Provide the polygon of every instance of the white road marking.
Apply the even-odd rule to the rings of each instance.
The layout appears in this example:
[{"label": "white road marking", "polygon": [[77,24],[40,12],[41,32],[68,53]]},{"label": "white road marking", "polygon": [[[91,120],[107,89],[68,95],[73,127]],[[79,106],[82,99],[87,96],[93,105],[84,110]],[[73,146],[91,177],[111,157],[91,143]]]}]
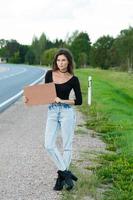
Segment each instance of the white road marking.
[{"label": "white road marking", "polygon": [[19,75],[25,72],[26,71],[28,70],[24,68],[22,71],[8,75],[6,75],[0,78],[0,80],[7,79],[7,78]]},{"label": "white road marking", "polygon": [[9,71],[10,68],[5,67],[1,67],[0,65],[0,73],[2,73],[6,71]]},{"label": "white road marking", "polygon": [[[23,94],[24,90],[21,90],[21,91],[17,93],[17,94],[3,102],[3,103],[0,104],[0,108],[1,108],[9,103]],[[31,86],[37,83],[45,77],[45,74],[38,79],[29,85],[30,86]]]}]

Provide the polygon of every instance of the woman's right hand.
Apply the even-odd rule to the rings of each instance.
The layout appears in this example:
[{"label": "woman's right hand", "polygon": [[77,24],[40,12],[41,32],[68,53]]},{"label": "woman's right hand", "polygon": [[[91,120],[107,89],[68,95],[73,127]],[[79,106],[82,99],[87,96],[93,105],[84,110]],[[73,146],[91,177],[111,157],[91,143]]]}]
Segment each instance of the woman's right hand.
[{"label": "woman's right hand", "polygon": [[27,97],[23,95],[23,102],[26,103],[28,102],[28,98]]}]

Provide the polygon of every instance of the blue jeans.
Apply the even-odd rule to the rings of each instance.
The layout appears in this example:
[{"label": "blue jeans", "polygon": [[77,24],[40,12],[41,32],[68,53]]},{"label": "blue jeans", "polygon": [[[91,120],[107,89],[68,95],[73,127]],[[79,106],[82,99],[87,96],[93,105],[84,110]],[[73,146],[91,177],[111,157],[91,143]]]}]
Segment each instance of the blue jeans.
[{"label": "blue jeans", "polygon": [[[53,103],[55,104],[50,104],[48,108],[48,113],[46,125],[45,136],[45,148],[48,152],[55,163],[58,169],[63,171],[69,168],[72,156],[72,142],[74,133],[75,123],[75,111],[72,106],[67,104],[61,103]],[[59,129],[61,129],[61,133],[63,144],[63,155],[61,154],[56,145],[56,139],[58,132]]]}]

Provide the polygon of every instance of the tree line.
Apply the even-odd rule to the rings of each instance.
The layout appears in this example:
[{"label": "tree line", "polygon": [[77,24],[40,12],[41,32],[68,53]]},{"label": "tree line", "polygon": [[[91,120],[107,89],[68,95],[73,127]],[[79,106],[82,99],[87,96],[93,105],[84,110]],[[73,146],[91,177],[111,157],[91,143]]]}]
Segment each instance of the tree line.
[{"label": "tree line", "polygon": [[9,63],[24,63],[32,65],[46,65],[48,66],[52,64],[53,57],[56,52],[59,48],[67,48],[71,50],[74,56],[75,64],[76,68],[92,66],[93,67],[99,67],[102,69],[116,68],[125,71],[133,71],[133,27],[129,27],[128,29],[121,30],[119,34],[116,38],[108,35],[98,38],[95,43],[91,43],[88,33],[84,32],[75,31],[71,36],[67,36],[66,40],[58,39],[54,41],[50,41],[43,32],[39,38],[34,35],[31,45],[25,45],[19,44],[16,40],[12,39],[10,40],[0,39],[0,57],[4,58]]}]

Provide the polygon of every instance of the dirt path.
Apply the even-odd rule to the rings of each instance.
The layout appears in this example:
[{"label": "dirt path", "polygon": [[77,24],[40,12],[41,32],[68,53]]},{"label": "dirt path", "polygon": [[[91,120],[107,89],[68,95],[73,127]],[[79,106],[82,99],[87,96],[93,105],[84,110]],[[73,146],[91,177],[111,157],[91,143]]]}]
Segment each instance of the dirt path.
[{"label": "dirt path", "polygon": [[[53,191],[52,189],[54,182],[53,180],[56,178],[56,173],[57,169],[52,162],[43,147],[43,135],[45,128],[46,115],[47,111],[47,106],[33,107],[29,108],[23,105],[22,99],[18,101],[6,111],[0,114],[0,199],[3,200],[60,200],[60,193]],[[74,152],[73,157],[73,162],[76,162],[80,157],[81,150],[89,149],[90,150],[97,149],[98,151],[104,149],[105,145],[98,139],[93,137],[89,134],[81,136],[82,135],[76,134],[74,140],[73,148]],[[78,112],[77,119],[79,124],[81,123],[82,117]]]}]

